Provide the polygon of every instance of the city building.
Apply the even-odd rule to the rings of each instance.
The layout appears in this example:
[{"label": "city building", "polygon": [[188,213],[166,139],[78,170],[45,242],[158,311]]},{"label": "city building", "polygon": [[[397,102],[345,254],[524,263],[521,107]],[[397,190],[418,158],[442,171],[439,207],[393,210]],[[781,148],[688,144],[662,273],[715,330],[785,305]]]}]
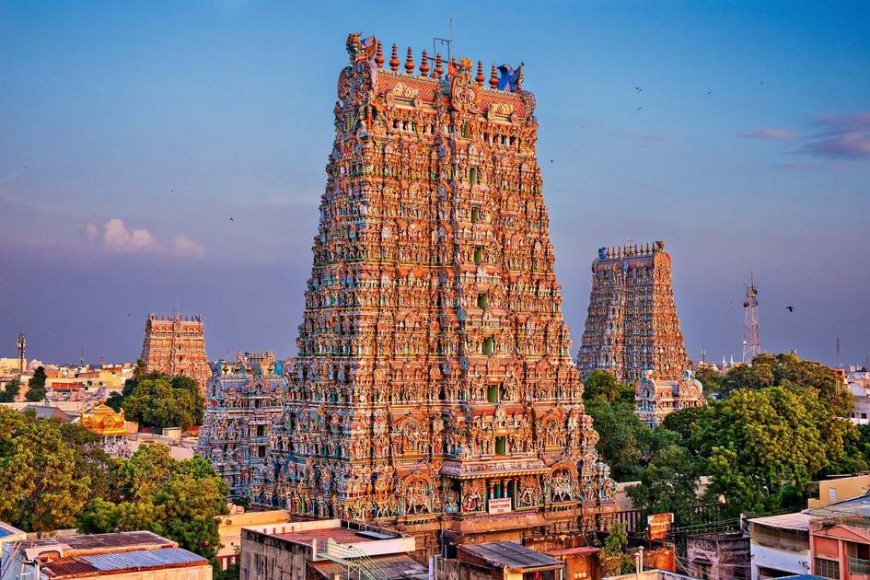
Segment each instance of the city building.
[{"label": "city building", "polygon": [[676,307],[671,279],[671,257],[665,250],[664,242],[658,241],[651,244],[630,244],[616,248],[600,248],[592,267],[592,287],[585,326],[577,363],[583,377],[595,369],[611,372],[621,381],[631,384],[643,378],[645,371],[651,370],[653,380],[679,380],[685,370],[690,368]]},{"label": "city building", "polygon": [[750,539],[742,530],[734,532],[705,534],[688,537],[687,545],[688,572],[691,576],[705,580],[720,580],[749,579],[751,574]]},{"label": "city building", "polygon": [[695,378],[693,370],[683,370],[683,376],[678,380],[667,380],[655,379],[653,371],[647,370],[644,375],[636,384],[635,391],[636,412],[641,420],[652,428],[660,424],[668,414],[682,409],[702,406],[706,404],[706,400],[703,394],[703,385]]},{"label": "city building", "polygon": [[[27,533],[7,523],[0,521],[0,566],[2,566],[3,545],[8,542],[13,543],[26,539]],[[0,574],[0,580],[2,580],[2,574]]]},{"label": "city building", "polygon": [[446,560],[444,571],[447,578],[452,577],[471,580],[482,579],[516,580],[530,579],[541,580],[562,580],[565,566],[562,561],[549,555],[533,550],[515,542],[501,541],[488,543],[459,545],[455,561]]},{"label": "city building", "polygon": [[318,579],[343,580],[353,578],[391,578],[428,579],[428,570],[409,556],[415,549],[415,538],[386,529],[333,519],[290,522],[286,524],[244,527],[242,532],[240,580]]},{"label": "city building", "polygon": [[291,515],[285,510],[274,510],[247,512],[236,506],[231,506],[229,515],[218,516],[219,522],[218,532],[220,537],[221,545],[216,554],[216,559],[220,566],[224,570],[241,562],[241,536],[243,527],[261,527],[267,530],[269,526],[276,527],[291,521]]},{"label": "city building", "polygon": [[811,517],[808,513],[795,513],[749,519],[751,571],[751,580],[764,580],[790,575],[799,575],[811,573],[809,529]]},{"label": "city building", "polygon": [[288,373],[287,448],[272,447],[275,478],[262,496],[300,516],[335,517],[391,524],[420,538],[420,556],[436,551],[442,535],[449,542],[511,540],[546,534],[570,534],[607,526],[615,485],[594,447],[599,438],[583,408],[581,379],[571,359],[569,332],[563,318],[536,150],[535,95],[523,89],[523,67],[491,69],[488,87],[481,62],[475,68],[469,59],[432,62],[425,53],[416,65],[410,50],[401,73],[395,48],[386,69],[380,41],[351,34],[346,45],[351,63],[339,74],[334,146],[327,165],[327,183],[297,344],[298,356]]},{"label": "city building", "polygon": [[164,317],[151,313],[146,320],[145,336],[141,358],[149,372],[157,371],[171,376],[184,375],[195,379],[204,393],[211,372],[205,348],[203,321],[199,315],[186,317],[176,314]]},{"label": "city building", "polygon": [[816,494],[818,497],[808,498],[808,509],[818,508],[847,499],[865,495],[870,491],[870,474],[866,473],[852,476],[834,477],[813,483],[818,487]]},{"label": "city building", "polygon": [[870,576],[870,494],[808,510],[812,518],[809,527],[812,574],[835,580],[867,580]]},{"label": "city building", "polygon": [[147,531],[51,537],[3,543],[3,565],[2,580],[57,580],[77,578],[92,578],[126,580],[210,580],[213,574],[211,565],[206,559],[187,550],[179,548],[177,543]]},{"label": "city building", "polygon": [[273,487],[265,485],[268,470],[273,469],[268,457],[268,449],[286,449],[288,434],[283,428],[284,408],[287,392],[287,381],[283,375],[283,364],[275,361],[270,352],[262,355],[247,354],[235,362],[219,361],[206,389],[207,404],[197,444],[197,453],[211,460],[216,472],[225,480],[234,497],[249,497],[266,504],[275,503],[264,494]]}]

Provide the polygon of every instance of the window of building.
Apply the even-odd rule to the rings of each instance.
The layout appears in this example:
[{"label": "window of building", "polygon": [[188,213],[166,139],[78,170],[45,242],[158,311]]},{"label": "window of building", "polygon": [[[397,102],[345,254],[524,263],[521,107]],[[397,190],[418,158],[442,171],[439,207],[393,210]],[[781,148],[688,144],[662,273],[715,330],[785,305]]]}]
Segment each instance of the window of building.
[{"label": "window of building", "polygon": [[818,557],[814,559],[814,574],[820,576],[834,580],[839,580],[840,576],[839,569],[839,562]]},{"label": "window of building", "polygon": [[485,293],[479,293],[478,296],[477,300],[477,304],[479,308],[486,308],[488,304],[488,295]]},{"label": "window of building", "polygon": [[484,339],[483,344],[482,351],[484,355],[492,355],[494,351],[494,337],[488,337]]},{"label": "window of building", "polygon": [[497,437],[495,441],[495,453],[498,455],[506,455],[506,437]]},{"label": "window of building", "polygon": [[483,259],[483,248],[479,246],[475,248],[474,255],[474,263],[475,265],[479,265],[482,263]]},{"label": "window of building", "polygon": [[265,426],[263,425],[257,425],[256,428],[256,436],[259,437],[264,437],[265,435]]},{"label": "window of building", "polygon": [[258,447],[258,457],[262,459],[266,457],[266,446],[263,445]]},{"label": "window of building", "polygon": [[480,218],[480,208],[477,206],[473,206],[471,210],[471,221],[472,223],[476,223]]},{"label": "window of building", "polygon": [[468,122],[464,122],[461,128],[461,134],[462,138],[469,138],[470,136],[470,126]]},{"label": "window of building", "polygon": [[490,385],[487,389],[487,401],[491,403],[499,403],[499,390],[497,385]]},{"label": "window of building", "polygon": [[472,183],[477,183],[478,181],[478,171],[477,167],[471,167],[469,171],[469,181]]}]

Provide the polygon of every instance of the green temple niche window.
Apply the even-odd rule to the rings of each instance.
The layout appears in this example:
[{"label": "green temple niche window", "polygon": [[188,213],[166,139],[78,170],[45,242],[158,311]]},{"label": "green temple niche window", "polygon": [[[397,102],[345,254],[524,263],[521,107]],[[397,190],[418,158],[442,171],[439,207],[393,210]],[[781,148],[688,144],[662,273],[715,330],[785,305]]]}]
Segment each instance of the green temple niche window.
[{"label": "green temple niche window", "polygon": [[474,264],[476,265],[480,265],[483,261],[483,247],[479,246],[475,248],[474,255]]},{"label": "green temple niche window", "polygon": [[483,342],[482,351],[484,355],[492,355],[494,351],[494,337],[486,337]]},{"label": "green temple niche window", "polygon": [[506,455],[506,437],[497,437],[495,440],[495,451],[496,455]]},{"label": "green temple niche window", "polygon": [[488,294],[484,293],[479,293],[478,296],[477,300],[477,304],[479,308],[486,308],[488,304]]},{"label": "green temple niche window", "polygon": [[476,167],[471,167],[469,171],[469,181],[472,183],[479,183],[478,174],[478,168]]},{"label": "green temple niche window", "polygon": [[490,385],[487,389],[487,401],[491,403],[499,403],[499,389],[497,385]]},{"label": "green temple niche window", "polygon": [[473,206],[471,210],[471,222],[474,223],[478,222],[480,219],[480,207],[478,206]]}]

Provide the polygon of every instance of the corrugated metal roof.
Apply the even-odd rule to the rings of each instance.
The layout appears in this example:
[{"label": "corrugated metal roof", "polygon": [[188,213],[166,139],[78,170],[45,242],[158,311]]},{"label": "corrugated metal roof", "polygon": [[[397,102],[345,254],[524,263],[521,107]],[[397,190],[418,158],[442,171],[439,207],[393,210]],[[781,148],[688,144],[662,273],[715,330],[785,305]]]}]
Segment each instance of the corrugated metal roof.
[{"label": "corrugated metal roof", "polygon": [[62,558],[50,562],[43,565],[43,569],[50,577],[58,577],[87,574],[91,575],[99,571],[93,565],[76,558]]},{"label": "corrugated metal roof", "polygon": [[207,563],[206,559],[187,550],[179,548],[165,548],[167,549],[135,551],[82,556],[76,559],[86,562],[101,571],[106,571],[133,568],[144,568],[168,566],[193,563]]},{"label": "corrugated metal roof", "polygon": [[506,566],[513,569],[518,568],[533,568],[551,566],[561,566],[561,562],[552,557],[521,545],[515,542],[502,541],[479,544],[468,544],[460,546],[462,550],[483,559],[489,563],[499,567]]}]

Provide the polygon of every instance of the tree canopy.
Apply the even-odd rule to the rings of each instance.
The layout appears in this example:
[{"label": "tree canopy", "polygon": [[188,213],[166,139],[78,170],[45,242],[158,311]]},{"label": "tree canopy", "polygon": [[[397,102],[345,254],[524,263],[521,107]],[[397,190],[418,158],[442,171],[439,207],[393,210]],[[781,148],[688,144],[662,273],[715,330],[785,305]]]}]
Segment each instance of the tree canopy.
[{"label": "tree canopy", "polygon": [[219,545],[216,517],[226,510],[228,489],[207,460],[198,457],[182,461],[173,460],[166,445],[143,446],[127,460],[110,458],[103,449],[100,437],[77,424],[66,424],[50,419],[37,419],[34,413],[0,408],[0,518],[28,532],[44,532],[77,526],[82,533],[142,530],[150,530],[176,541],[183,547],[209,558],[213,557]]},{"label": "tree canopy", "polygon": [[14,378],[5,384],[3,389],[0,393],[0,402],[14,402],[20,392],[21,385],[19,378]]},{"label": "tree canopy", "polygon": [[181,461],[172,460],[166,446],[155,445],[141,448],[118,468],[118,496],[115,501],[97,498],[89,503],[79,519],[79,530],[86,533],[98,533],[147,529],[175,540],[183,547],[209,558],[213,558],[219,545],[217,516],[226,512],[228,490],[222,479],[216,475],[208,461],[199,457]]},{"label": "tree canopy", "polygon": [[123,408],[128,419],[138,421],[141,425],[154,428],[177,427],[185,429],[202,423],[204,412],[204,402],[197,384],[193,379],[180,375],[173,377],[157,372],[142,374],[139,365],[133,379],[126,381],[122,394],[112,393],[106,404],[116,410]]},{"label": "tree canopy", "polygon": [[39,402],[44,400],[46,396],[46,391],[45,386],[47,377],[43,366],[39,366],[34,372],[34,374],[28,382],[28,390],[25,394],[25,399],[30,402]]}]

